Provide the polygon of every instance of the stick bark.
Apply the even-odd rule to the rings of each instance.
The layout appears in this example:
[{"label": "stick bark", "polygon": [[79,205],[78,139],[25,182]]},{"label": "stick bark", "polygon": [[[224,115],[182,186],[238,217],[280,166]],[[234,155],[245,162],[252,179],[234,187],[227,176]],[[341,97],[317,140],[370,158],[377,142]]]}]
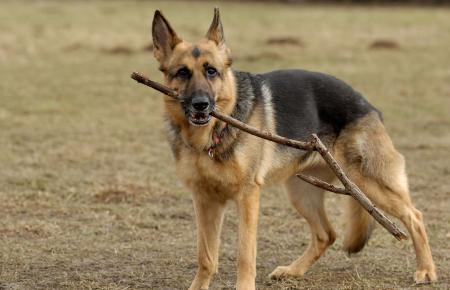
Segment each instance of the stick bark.
[{"label": "stick bark", "polygon": [[[257,129],[218,111],[215,110],[210,114],[214,117],[248,133],[273,142],[298,149],[310,151],[317,151],[327,163],[336,176],[343,184],[344,188],[340,188],[311,176],[299,174],[297,176],[304,181],[321,188],[338,194],[349,195],[359,202],[362,207],[379,223],[398,240],[408,239],[406,234],[401,230],[374,205],[364,194],[346,175],[343,170],[316,134],[312,134],[311,141],[307,142],[289,139],[266,131],[262,131]],[[152,81],[140,73],[133,72],[131,78],[139,82],[175,99],[179,100],[179,96],[177,92],[159,83]]]}]

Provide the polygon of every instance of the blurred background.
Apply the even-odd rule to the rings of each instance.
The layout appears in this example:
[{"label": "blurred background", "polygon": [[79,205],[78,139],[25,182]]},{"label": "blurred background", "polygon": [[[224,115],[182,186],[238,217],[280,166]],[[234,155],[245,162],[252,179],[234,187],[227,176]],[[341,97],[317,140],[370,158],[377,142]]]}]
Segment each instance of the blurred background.
[{"label": "blurred background", "polygon": [[[302,278],[271,282],[267,276],[276,266],[289,263],[303,251],[309,242],[309,231],[306,224],[291,207],[280,186],[269,187],[263,194],[259,232],[257,289],[389,289],[423,288],[448,289],[450,281],[450,183],[450,12],[444,1],[362,1],[214,1],[23,1],[1,0],[0,5],[0,289],[187,289],[196,269],[194,220],[190,194],[177,178],[162,122],[163,104],[158,93],[131,80],[129,76],[132,71],[141,71],[159,82],[163,79],[152,56],[151,22],[155,9],[161,9],[181,37],[193,42],[204,36],[210,24],[215,6],[220,7],[227,43],[231,49],[236,69],[259,72],[283,68],[299,68],[332,74],[350,84],[384,113],[385,123],[397,147],[406,156],[412,197],[419,209],[423,211],[440,280],[431,286],[413,286],[415,260],[411,241],[399,243],[379,226],[363,252],[350,259],[340,250],[342,244],[341,197],[329,194],[327,207],[339,238],[324,257]],[[225,222],[219,272],[212,285],[212,289],[232,289],[235,278],[237,225],[234,206],[230,206]]]}]

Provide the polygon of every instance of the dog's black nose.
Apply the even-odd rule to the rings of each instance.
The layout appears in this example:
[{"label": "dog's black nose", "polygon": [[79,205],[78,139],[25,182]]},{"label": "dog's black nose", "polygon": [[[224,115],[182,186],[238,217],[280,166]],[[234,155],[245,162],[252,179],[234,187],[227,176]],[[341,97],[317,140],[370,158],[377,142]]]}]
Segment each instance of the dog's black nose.
[{"label": "dog's black nose", "polygon": [[197,96],[192,99],[192,106],[195,110],[199,111],[203,111],[207,109],[209,107],[210,103],[209,98],[206,96]]}]

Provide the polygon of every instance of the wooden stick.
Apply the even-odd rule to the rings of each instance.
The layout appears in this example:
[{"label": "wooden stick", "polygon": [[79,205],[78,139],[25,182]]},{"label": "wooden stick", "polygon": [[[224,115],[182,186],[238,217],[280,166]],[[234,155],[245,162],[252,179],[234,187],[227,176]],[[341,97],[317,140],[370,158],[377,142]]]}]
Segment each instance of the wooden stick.
[{"label": "wooden stick", "polygon": [[296,176],[305,181],[309,183],[325,190],[339,194],[346,195],[350,195],[350,193],[344,188],[337,187],[312,176],[310,176],[302,174],[297,174]]},{"label": "wooden stick", "polygon": [[150,87],[162,93],[178,100],[179,100],[177,92],[165,86],[153,81],[141,74],[136,72],[133,72],[130,77],[140,83]]},{"label": "wooden stick", "polygon": [[229,116],[225,115],[215,109],[211,114],[211,115],[239,129],[248,133],[270,141],[291,147],[298,149],[305,150],[309,151],[314,149],[314,144],[310,142],[306,142],[290,139],[265,131],[258,130],[257,128],[248,125],[240,121]]},{"label": "wooden stick", "polygon": [[[399,240],[406,239],[406,234],[402,231],[377,208],[373,204],[349,178],[347,177],[342,169],[316,134],[312,134],[312,141],[306,142],[290,139],[268,132],[264,132],[257,129],[231,117],[223,114],[216,110],[211,113],[211,115],[241,130],[264,139],[284,145],[302,150],[315,151],[319,152],[323,158],[329,165],[332,170],[345,187],[345,189],[336,187],[330,184],[316,178],[299,174],[298,177],[311,184],[332,192],[340,194],[350,195],[358,201],[363,208],[367,210],[372,217],[394,236]],[[165,86],[151,80],[139,73],[133,72],[131,77],[140,83],[144,84],[178,100],[180,100],[177,92]]]}]

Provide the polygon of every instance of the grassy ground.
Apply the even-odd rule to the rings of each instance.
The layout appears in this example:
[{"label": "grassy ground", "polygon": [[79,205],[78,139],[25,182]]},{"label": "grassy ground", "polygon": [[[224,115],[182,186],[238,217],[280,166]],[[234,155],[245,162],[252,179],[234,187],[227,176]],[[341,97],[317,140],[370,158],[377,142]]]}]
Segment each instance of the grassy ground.
[{"label": "grassy ground", "polygon": [[[151,17],[156,8],[162,9],[183,37],[195,40],[205,33],[212,16],[213,3],[195,3],[128,1],[0,1],[0,289],[186,289],[195,272],[195,231],[190,195],[174,175],[174,167],[162,127],[162,102],[155,92],[134,83],[128,76],[131,71],[138,70],[160,79],[156,64],[149,50]],[[413,199],[424,214],[440,280],[432,286],[414,286],[412,278],[415,262],[411,242],[399,243],[378,226],[365,251],[350,259],[341,251],[342,235],[326,254],[303,278],[273,282],[266,277],[278,264],[287,264],[301,253],[309,240],[306,222],[298,217],[279,188],[270,188],[263,193],[259,236],[257,289],[381,289],[428,288],[445,289],[450,287],[450,165],[450,11],[445,9],[295,6],[260,4],[220,3],[227,39],[235,58],[235,68],[260,72],[276,68],[299,67],[333,74],[353,85],[384,113],[387,126],[397,146],[407,159]],[[236,216],[231,205],[225,224],[219,272],[212,285],[212,289],[231,289],[235,278]],[[339,235],[342,231],[339,206],[342,198],[330,195],[327,206]]]}]

